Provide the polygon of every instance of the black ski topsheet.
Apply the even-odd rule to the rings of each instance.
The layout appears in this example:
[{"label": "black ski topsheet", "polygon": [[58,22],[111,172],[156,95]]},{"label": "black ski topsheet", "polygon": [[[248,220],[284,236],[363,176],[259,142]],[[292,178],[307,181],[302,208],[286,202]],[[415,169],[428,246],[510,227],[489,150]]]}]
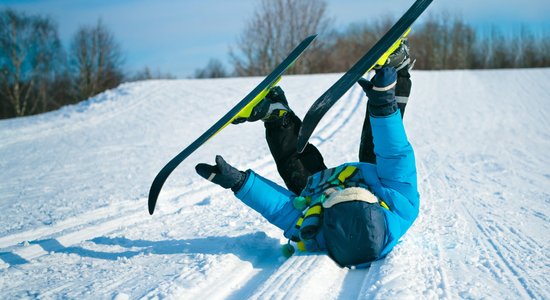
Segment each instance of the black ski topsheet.
[{"label": "black ski topsheet", "polygon": [[297,141],[297,150],[301,153],[305,148],[311,136],[317,125],[325,114],[359,79],[375,65],[378,60],[411,26],[414,22],[426,9],[431,4],[433,0],[417,0],[409,9],[385,35],[358,61],[334,84],[322,95],[317,99],[304,117]]},{"label": "black ski topsheet", "polygon": [[148,209],[150,214],[153,214],[159,194],[163,185],[168,177],[178,165],[197,149],[231,122],[249,103],[257,98],[261,93],[265,93],[269,87],[278,81],[280,77],[296,60],[306,49],[310,45],[317,35],[312,35],[303,40],[274,70],[245,97],[218,121],[191,144],[166,164],[156,176],[151,186],[148,199]]}]

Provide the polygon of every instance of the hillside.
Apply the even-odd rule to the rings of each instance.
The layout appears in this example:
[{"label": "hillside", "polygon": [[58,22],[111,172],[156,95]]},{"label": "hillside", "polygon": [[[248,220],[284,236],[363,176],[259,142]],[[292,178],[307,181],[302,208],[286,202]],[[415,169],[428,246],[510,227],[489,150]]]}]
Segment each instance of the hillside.
[{"label": "hillside", "polygon": [[[224,190],[195,175],[194,166],[200,162],[212,163],[217,153],[241,170],[249,168],[282,184],[263,138],[263,126],[259,123],[230,126],[185,161],[166,182],[153,217],[147,213],[147,196],[151,181],[164,164],[205,130],[256,85],[262,78],[154,81],[125,84],[82,103],[38,116],[0,121],[0,299],[28,298],[151,299],[296,299],[481,298],[504,299],[550,298],[549,278],[550,186],[550,69],[523,70],[413,72],[413,91],[405,117],[405,126],[416,155],[421,203],[420,217],[391,254],[366,270],[342,270],[324,255],[296,255],[287,260],[280,256],[281,232]],[[366,98],[358,85],[342,98],[321,123],[312,140],[324,155],[328,166],[356,160]],[[294,110],[302,117],[308,108],[341,74],[284,77],[281,83]]]}]

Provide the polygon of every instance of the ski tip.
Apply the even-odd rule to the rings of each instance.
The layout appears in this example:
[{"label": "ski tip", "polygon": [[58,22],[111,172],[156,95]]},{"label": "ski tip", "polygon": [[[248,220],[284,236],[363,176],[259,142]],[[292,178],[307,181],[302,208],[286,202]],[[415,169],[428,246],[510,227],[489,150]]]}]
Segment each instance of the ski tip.
[{"label": "ski tip", "polygon": [[153,215],[155,208],[158,196],[158,193],[153,190],[153,188],[152,187],[150,193],[149,191],[148,204],[148,211],[150,215]]},{"label": "ski tip", "polygon": [[163,168],[157,175],[153,181],[150,188],[148,198],[148,210],[150,215],[154,214],[155,207],[161,190],[164,183],[171,172],[180,161],[178,161],[176,165],[172,162],[180,156],[178,155]]},{"label": "ski tip", "polygon": [[153,215],[155,207],[155,203],[153,201],[153,204],[150,198],[149,200],[148,207],[148,211],[150,215]]},{"label": "ski tip", "polygon": [[305,39],[304,39],[302,43],[306,43],[308,44],[312,42],[318,35],[319,34],[314,34],[309,36]]}]

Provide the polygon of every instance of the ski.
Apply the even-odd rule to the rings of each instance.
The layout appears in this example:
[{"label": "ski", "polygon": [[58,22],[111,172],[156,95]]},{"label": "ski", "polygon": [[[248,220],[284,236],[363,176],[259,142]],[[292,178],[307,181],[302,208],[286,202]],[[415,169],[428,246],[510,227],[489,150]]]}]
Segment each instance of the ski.
[{"label": "ski", "polygon": [[399,46],[399,42],[408,32],[411,26],[416,20],[426,9],[431,4],[433,0],[417,0],[382,38],[361,58],[334,84],[322,95],[313,104],[304,117],[298,138],[297,149],[300,153],[304,150],[311,136],[317,125],[328,110],[365,74],[371,70],[380,61],[384,62],[392,51]]},{"label": "ski", "polygon": [[150,188],[148,200],[148,209],[150,214],[153,214],[159,194],[165,181],[177,166],[202,145],[222,130],[238,117],[249,117],[254,106],[262,100],[273,86],[277,84],[284,72],[293,65],[293,64],[318,35],[312,35],[303,40],[288,56],[247,95],[243,99],[192,143],[166,164],[156,176]]}]

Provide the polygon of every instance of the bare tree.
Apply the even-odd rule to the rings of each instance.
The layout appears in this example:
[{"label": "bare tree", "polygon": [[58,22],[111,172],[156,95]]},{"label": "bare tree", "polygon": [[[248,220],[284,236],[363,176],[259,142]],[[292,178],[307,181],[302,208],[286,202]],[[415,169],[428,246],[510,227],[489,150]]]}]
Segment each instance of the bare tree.
[{"label": "bare tree", "polygon": [[444,37],[442,36],[443,26],[437,18],[431,16],[423,25],[413,29],[413,31],[409,37],[413,56],[419,58],[414,66],[419,69],[443,69],[443,52],[442,48],[444,44],[443,41]]},{"label": "bare tree", "polygon": [[123,56],[119,45],[115,40],[114,36],[100,20],[94,27],[85,26],[80,28],[73,37],[71,47],[71,64],[75,75],[74,85],[75,93],[80,100],[84,100],[105,90],[117,86],[122,82],[123,76],[122,66],[123,62]]},{"label": "bare tree", "polygon": [[194,77],[197,78],[218,78],[227,77],[229,76],[223,64],[217,59],[210,59],[206,67],[201,69],[197,69],[195,72]]},{"label": "bare tree", "polygon": [[3,102],[5,116],[9,116],[4,107],[9,106],[16,117],[45,111],[51,100],[49,86],[53,82],[57,72],[62,52],[56,26],[50,18],[39,16],[29,16],[9,9],[6,9],[0,12],[0,96]]},{"label": "bare tree", "polygon": [[550,34],[548,33],[544,33],[546,34],[541,35],[540,42],[539,54],[540,58],[539,61],[539,65],[536,67],[549,67],[550,65]]},{"label": "bare tree", "polygon": [[541,32],[537,33],[533,32],[533,29],[523,25],[517,32],[512,40],[513,45],[517,45],[515,49],[518,52],[516,56],[517,60],[517,67],[546,67],[550,66],[550,36],[546,33]]},{"label": "bare tree", "polygon": [[383,17],[377,21],[371,21],[367,23],[355,23],[350,25],[347,29],[342,32],[332,32],[328,37],[328,41],[321,50],[316,52],[311,55],[317,63],[314,68],[314,73],[335,72],[342,72],[348,69],[362,57],[392,25],[393,19],[389,17]]},{"label": "bare tree", "polygon": [[[237,48],[241,53],[230,51],[236,74],[241,76],[260,75],[265,75],[277,64],[306,36],[327,31],[329,26],[329,21],[326,16],[326,3],[322,0],[262,0],[255,12],[253,17],[247,25],[238,42]],[[308,73],[317,62],[301,58],[289,73]],[[313,44],[309,52],[310,54],[320,47]]]},{"label": "bare tree", "polygon": [[510,36],[505,36],[500,29],[494,27],[491,32],[491,35],[489,40],[490,46],[490,58],[491,58],[489,66],[491,68],[513,68],[517,66],[516,61],[516,56],[518,52],[518,45],[513,42],[513,38]]},{"label": "bare tree", "polygon": [[[414,65],[419,69],[464,69],[478,67],[485,64],[483,60],[487,52],[479,49],[485,49],[485,44],[478,42],[478,36],[473,28],[458,17],[452,17],[446,13],[437,17],[435,16],[430,17],[426,22],[415,27],[410,37],[411,51],[414,57],[418,58],[417,63]],[[483,53],[484,57],[479,55]]]},{"label": "bare tree", "polygon": [[37,18],[34,23],[34,31],[36,47],[34,52],[31,58],[32,64],[36,66],[36,70],[34,75],[37,79],[36,84],[36,98],[40,105],[39,112],[43,112],[47,111],[49,106],[57,108],[54,101],[64,101],[64,99],[56,99],[53,95],[54,90],[50,87],[62,77],[62,72],[65,67],[64,60],[64,53],[57,33],[57,29],[52,20],[48,18]]},{"label": "bare tree", "polygon": [[145,67],[145,68],[140,71],[139,71],[132,76],[129,80],[130,81],[139,81],[143,80],[160,79],[174,79],[178,78],[176,76],[169,73],[164,73],[159,70],[153,71],[148,67]]},{"label": "bare tree", "polygon": [[477,56],[475,49],[477,43],[476,38],[476,34],[473,28],[469,26],[461,19],[455,19],[451,28],[449,29],[451,34],[451,47],[448,61],[449,65],[449,68],[456,69],[467,69],[473,67],[475,58]]}]

